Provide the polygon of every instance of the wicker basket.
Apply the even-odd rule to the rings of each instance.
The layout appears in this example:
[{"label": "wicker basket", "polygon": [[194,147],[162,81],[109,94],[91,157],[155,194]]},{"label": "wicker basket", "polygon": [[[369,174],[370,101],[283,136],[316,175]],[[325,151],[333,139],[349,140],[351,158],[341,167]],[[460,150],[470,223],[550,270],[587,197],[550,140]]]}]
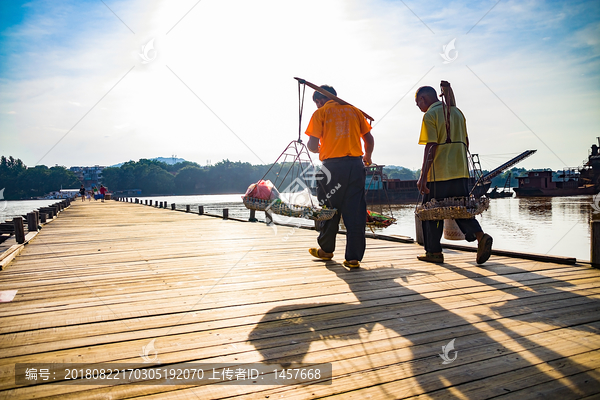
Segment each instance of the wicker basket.
[{"label": "wicker basket", "polygon": [[423,221],[428,220],[461,219],[470,219],[483,212],[489,208],[489,198],[483,197],[477,199],[473,197],[458,197],[456,198],[449,198],[439,201],[433,199],[427,203],[418,205],[414,213]]},{"label": "wicker basket", "polygon": [[247,197],[243,197],[243,203],[247,208],[262,211],[270,211],[275,214],[292,217],[303,218],[319,221],[331,219],[335,214],[337,210],[335,209],[320,209],[284,203],[280,201],[266,200]]}]

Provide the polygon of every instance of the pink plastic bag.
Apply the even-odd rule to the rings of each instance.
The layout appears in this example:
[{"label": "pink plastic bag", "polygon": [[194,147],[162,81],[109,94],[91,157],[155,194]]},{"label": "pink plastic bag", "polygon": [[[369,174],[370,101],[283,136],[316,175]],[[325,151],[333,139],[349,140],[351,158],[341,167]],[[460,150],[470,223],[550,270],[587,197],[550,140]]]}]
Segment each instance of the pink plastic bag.
[{"label": "pink plastic bag", "polygon": [[279,193],[270,180],[261,180],[258,182],[250,185],[245,193],[245,197],[249,197],[266,200],[271,200],[279,198]]}]

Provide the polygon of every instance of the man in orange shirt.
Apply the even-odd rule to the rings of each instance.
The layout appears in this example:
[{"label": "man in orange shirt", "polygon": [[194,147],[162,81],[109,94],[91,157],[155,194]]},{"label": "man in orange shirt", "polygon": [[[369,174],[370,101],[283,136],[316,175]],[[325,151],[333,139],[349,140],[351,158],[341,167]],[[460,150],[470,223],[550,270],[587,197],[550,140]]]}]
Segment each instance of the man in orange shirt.
[{"label": "man in orange shirt", "polygon": [[[347,230],[344,266],[352,268],[359,267],[365,251],[366,243],[365,237],[366,217],[365,181],[366,177],[364,166],[371,164],[371,158],[374,146],[374,139],[371,133],[371,127],[360,110],[350,105],[341,105],[315,90],[313,99],[318,108],[310,120],[306,133],[310,137],[307,146],[311,152],[318,153],[325,169],[329,170],[330,176],[322,172],[318,178],[318,197],[320,204],[339,211],[329,220],[321,221],[318,239],[319,248],[309,248],[309,253],[318,259],[329,260],[333,258],[340,219],[342,216]],[[336,96],[337,94],[333,87],[325,85],[320,87]],[[361,138],[366,146],[363,154]]]}]

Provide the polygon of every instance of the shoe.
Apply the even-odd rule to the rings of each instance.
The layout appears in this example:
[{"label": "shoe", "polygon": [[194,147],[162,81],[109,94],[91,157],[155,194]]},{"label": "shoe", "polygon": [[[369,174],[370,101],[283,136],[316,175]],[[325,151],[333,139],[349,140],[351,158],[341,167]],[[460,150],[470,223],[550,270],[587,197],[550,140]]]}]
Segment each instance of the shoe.
[{"label": "shoe", "polygon": [[416,256],[418,260],[423,261],[435,263],[444,263],[444,258],[443,254],[436,254],[428,252],[427,251],[425,255]]},{"label": "shoe", "polygon": [[490,235],[484,234],[478,244],[477,258],[476,259],[477,264],[483,264],[491,257],[493,239]]},{"label": "shoe", "polygon": [[[331,260],[333,257],[333,253],[331,253],[331,256],[320,256],[319,253],[319,249],[315,248],[311,248],[310,247],[309,252],[313,257],[326,261],[327,261]],[[323,251],[324,254],[329,254],[327,253],[326,253]]]},{"label": "shoe", "polygon": [[346,260],[343,263],[344,266],[348,268],[359,268],[360,266],[360,262],[356,261],[356,263],[351,263]]}]

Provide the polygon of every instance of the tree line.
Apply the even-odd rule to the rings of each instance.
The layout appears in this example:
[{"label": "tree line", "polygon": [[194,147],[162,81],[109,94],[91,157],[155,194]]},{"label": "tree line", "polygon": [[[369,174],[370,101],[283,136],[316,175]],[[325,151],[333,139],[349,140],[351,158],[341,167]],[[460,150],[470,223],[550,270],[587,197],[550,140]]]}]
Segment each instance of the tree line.
[{"label": "tree line", "polygon": [[63,166],[48,167],[44,165],[40,165],[29,168],[19,159],[2,156],[0,159],[0,190],[4,189],[3,194],[4,199],[9,200],[29,199],[33,197],[40,197],[50,192],[59,190],[62,188],[80,188],[80,182],[74,173]]},{"label": "tree line", "polygon": [[181,162],[170,165],[156,160],[141,159],[137,161],[130,161],[119,167],[107,167],[102,172],[102,182],[111,192],[140,189],[143,195],[173,194],[178,195],[201,194],[220,194],[244,192],[250,184],[262,178],[268,167],[263,165],[254,165],[242,162],[232,162],[228,160],[224,160],[211,166],[203,167],[196,163],[190,162]]},{"label": "tree line", "polygon": [[117,168],[113,167],[105,168],[102,173],[102,183],[113,192],[125,191],[135,189],[140,189],[143,195],[162,195],[166,194],[181,195],[204,194],[225,194],[244,193],[250,184],[254,183],[263,178],[270,180],[280,189],[284,189],[294,181],[301,173],[299,166],[288,163],[273,165],[255,165],[245,162],[224,160],[213,165],[204,167],[192,162],[182,162],[171,165],[156,160],[141,159],[137,161],[130,161]]},{"label": "tree line", "polygon": [[[279,189],[284,189],[300,175],[300,168],[289,163],[273,165],[255,165],[245,162],[224,160],[211,166],[203,167],[196,163],[186,161],[171,165],[157,160],[141,159],[137,161],[130,161],[118,167],[107,167],[102,172],[102,184],[113,192],[140,189],[143,195],[175,195],[244,193],[250,184],[258,181],[271,169],[265,178],[274,182]],[[0,160],[0,190],[4,189],[4,198],[8,200],[26,199],[43,196],[48,193],[63,188],[79,188],[81,183],[73,172],[62,166],[49,167],[42,165],[28,168],[20,159],[2,156]],[[383,172],[391,179],[414,180],[418,179],[420,171],[401,168],[384,168]],[[521,168],[512,168],[511,186],[516,187],[516,177],[525,175],[528,170]],[[503,187],[509,170],[492,180],[492,186]]]}]

